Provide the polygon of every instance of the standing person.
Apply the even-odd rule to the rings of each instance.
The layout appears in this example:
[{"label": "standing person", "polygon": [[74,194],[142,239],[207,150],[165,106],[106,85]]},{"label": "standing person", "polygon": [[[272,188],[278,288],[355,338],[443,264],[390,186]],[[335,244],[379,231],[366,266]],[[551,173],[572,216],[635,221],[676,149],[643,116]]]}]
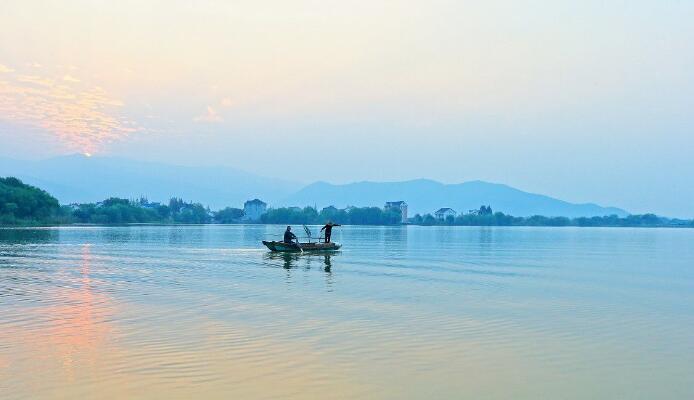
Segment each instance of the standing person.
[{"label": "standing person", "polygon": [[286,230],[284,233],[284,237],[283,239],[284,243],[288,243],[289,244],[293,243],[293,241],[295,238],[298,242],[297,236],[293,233],[291,231],[291,226],[287,226]]},{"label": "standing person", "polygon": [[339,224],[335,224],[331,222],[333,221],[329,221],[325,226],[321,228],[321,231],[325,230],[325,238],[324,243],[329,243],[331,239],[332,228],[336,226],[342,226]]}]

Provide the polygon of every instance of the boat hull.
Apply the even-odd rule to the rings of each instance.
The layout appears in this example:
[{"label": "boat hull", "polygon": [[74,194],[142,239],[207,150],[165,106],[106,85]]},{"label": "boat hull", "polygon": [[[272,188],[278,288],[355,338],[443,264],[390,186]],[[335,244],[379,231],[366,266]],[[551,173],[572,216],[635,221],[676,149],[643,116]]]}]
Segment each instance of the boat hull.
[{"label": "boat hull", "polygon": [[263,241],[262,243],[270,250],[274,252],[301,252],[302,250],[305,252],[310,251],[310,252],[333,251],[339,250],[342,246],[340,244],[332,242],[328,243],[302,243],[298,244],[273,241]]}]

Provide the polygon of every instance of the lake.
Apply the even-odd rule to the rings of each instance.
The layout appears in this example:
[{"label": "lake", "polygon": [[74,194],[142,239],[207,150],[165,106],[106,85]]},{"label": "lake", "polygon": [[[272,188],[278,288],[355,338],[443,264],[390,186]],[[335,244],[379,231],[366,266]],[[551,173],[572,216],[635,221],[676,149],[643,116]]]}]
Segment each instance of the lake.
[{"label": "lake", "polygon": [[271,255],[259,241],[280,237],[283,226],[257,225],[209,226],[66,227],[39,229],[0,229],[0,398],[237,398],[510,399],[676,399],[694,398],[694,229],[665,229],[485,227],[342,227],[332,237],[345,245],[335,254]]}]

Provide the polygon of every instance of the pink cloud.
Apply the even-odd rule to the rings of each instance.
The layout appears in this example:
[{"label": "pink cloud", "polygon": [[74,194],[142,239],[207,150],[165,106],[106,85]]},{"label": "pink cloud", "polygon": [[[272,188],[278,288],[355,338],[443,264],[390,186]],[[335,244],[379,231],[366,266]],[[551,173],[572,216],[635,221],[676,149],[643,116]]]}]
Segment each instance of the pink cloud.
[{"label": "pink cloud", "polygon": [[63,81],[77,83],[82,81],[69,75],[64,75],[62,79]]},{"label": "pink cloud", "polygon": [[199,122],[215,123],[219,122],[223,122],[223,119],[212,106],[207,106],[206,112],[203,114],[194,118],[194,121]]},{"label": "pink cloud", "polygon": [[85,153],[96,153],[109,143],[124,139],[135,132],[143,130],[136,123],[120,116],[117,109],[123,106],[122,102],[109,96],[102,87],[87,84],[74,87],[62,82],[75,83],[82,81],[74,76],[68,75],[58,78],[47,76],[13,74],[9,71],[9,80],[0,81],[0,118],[11,122],[36,126],[57,137],[70,150]]}]

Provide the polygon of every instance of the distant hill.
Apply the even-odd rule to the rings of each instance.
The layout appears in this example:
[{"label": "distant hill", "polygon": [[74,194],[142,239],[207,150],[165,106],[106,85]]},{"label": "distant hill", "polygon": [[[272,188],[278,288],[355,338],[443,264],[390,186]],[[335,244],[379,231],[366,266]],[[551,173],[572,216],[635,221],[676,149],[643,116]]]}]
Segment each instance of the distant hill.
[{"label": "distant hill", "polygon": [[331,204],[337,207],[354,206],[381,206],[387,201],[405,200],[408,204],[410,217],[417,213],[433,213],[441,207],[451,207],[459,213],[478,208],[482,205],[491,205],[493,210],[516,216],[528,216],[537,215],[570,217],[615,215],[626,216],[627,212],[619,208],[605,207],[590,203],[584,204],[575,204],[542,195],[525,192],[506,185],[478,181],[474,181],[457,184],[444,184],[430,180],[421,179],[401,182],[363,182],[341,185],[335,185],[324,182],[317,182],[302,189],[280,202],[284,205],[316,205],[320,208]]},{"label": "distant hill", "polygon": [[230,206],[241,207],[244,201],[257,197],[271,202],[286,197],[300,188],[299,184],[255,175],[250,173],[226,167],[190,167],[138,161],[123,158],[109,157],[88,157],[81,155],[72,155],[37,161],[25,161],[0,158],[0,177],[14,176],[29,184],[40,187],[55,196],[63,204],[77,202],[97,202],[113,196],[128,198],[135,198],[143,195],[152,201],[166,201],[173,196],[180,197],[207,205],[214,209]]},{"label": "distant hill", "polygon": [[475,181],[458,184],[446,184],[424,179],[399,182],[361,182],[343,185],[335,185],[323,182],[314,183],[302,188],[300,184],[261,176],[227,167],[191,167],[139,161],[115,157],[87,157],[80,154],[37,161],[25,161],[0,158],[0,177],[13,176],[47,191],[63,203],[100,201],[110,197],[136,198],[142,195],[153,201],[165,201],[174,196],[208,205],[214,210],[228,206],[240,207],[248,199],[259,198],[274,206],[334,205],[338,207],[355,206],[382,206],[386,201],[405,200],[409,205],[409,215],[431,213],[442,207],[450,207],[459,212],[477,208],[481,205],[491,205],[494,210],[517,216],[538,215],[576,217],[582,216],[629,215],[624,210],[591,204],[573,204],[546,196],[524,192],[506,185]]}]

